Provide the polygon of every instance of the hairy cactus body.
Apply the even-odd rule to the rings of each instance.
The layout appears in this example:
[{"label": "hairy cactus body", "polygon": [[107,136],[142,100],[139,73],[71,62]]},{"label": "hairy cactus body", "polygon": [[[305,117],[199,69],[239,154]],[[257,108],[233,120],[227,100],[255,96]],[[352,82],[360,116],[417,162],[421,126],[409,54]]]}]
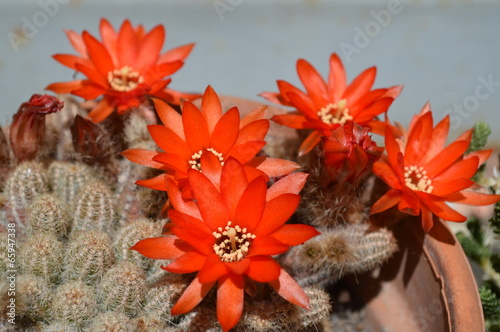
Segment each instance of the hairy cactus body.
[{"label": "hairy cactus body", "polygon": [[47,319],[49,315],[49,310],[52,299],[52,291],[48,282],[44,279],[40,277],[27,274],[29,275],[21,275],[17,281],[17,314],[29,317],[34,320],[43,319]]},{"label": "hairy cactus body", "polygon": [[65,258],[65,265],[64,278],[70,280],[81,280],[89,285],[98,281],[111,266],[114,262],[114,253],[109,235],[98,230],[93,230],[82,232],[73,238],[69,243]]},{"label": "hairy cactus body", "polygon": [[57,282],[61,274],[62,268],[61,264],[63,256],[63,244],[59,241],[55,235],[39,233],[27,238],[25,242],[20,245],[20,249],[18,255],[19,259],[18,260],[20,269],[23,273],[36,275],[52,282]]},{"label": "hairy cactus body", "polygon": [[98,315],[94,318],[89,326],[88,330],[94,332],[136,332],[136,327],[133,323],[129,317],[122,313],[109,311]]},{"label": "hairy cactus body", "polygon": [[92,171],[90,167],[82,163],[74,163],[59,161],[55,161],[50,164],[48,171],[49,182],[53,192],[65,202],[71,202],[76,198],[81,188],[93,179]]},{"label": "hairy cactus body", "polygon": [[95,293],[93,289],[85,284],[81,281],[70,281],[58,287],[54,295],[51,310],[51,316],[56,321],[67,323],[79,327],[83,327],[87,325],[98,312],[98,308]]},{"label": "hairy cactus body", "polygon": [[30,206],[28,210],[27,225],[27,234],[45,233],[49,234],[53,234],[60,238],[64,237],[66,235],[69,224],[69,217],[66,206],[53,194],[42,194],[37,197]]}]

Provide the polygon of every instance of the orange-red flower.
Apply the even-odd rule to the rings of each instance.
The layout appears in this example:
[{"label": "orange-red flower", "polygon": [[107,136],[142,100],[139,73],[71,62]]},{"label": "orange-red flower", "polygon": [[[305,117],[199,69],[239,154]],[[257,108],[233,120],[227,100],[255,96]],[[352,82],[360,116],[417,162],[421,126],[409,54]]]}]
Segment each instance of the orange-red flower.
[{"label": "orange-red flower", "polygon": [[141,240],[131,248],[150,258],[174,261],[163,269],[175,273],[186,273],[199,272],[171,310],[174,315],[187,313],[199,303],[213,286],[217,283],[217,317],[225,332],[238,323],[243,310],[245,288],[250,291],[254,286],[254,281],[268,283],[283,297],[293,303],[305,308],[309,308],[309,299],[302,289],[293,279],[271,256],[286,252],[292,246],[298,245],[319,234],[312,226],[297,224],[284,224],[296,210],[300,199],[298,193],[302,188],[308,175],[302,173],[295,173],[287,176],[278,181],[268,189],[265,177],[258,177],[252,180],[248,179],[242,166],[235,158],[229,158],[220,172],[201,172],[189,170],[189,178],[196,200],[187,202],[182,199],[179,189],[172,180],[168,179],[168,193],[175,210],[169,210],[169,216],[172,225],[169,229],[172,235]]},{"label": "orange-red flower", "polygon": [[366,175],[372,171],[373,163],[380,159],[384,150],[384,147],[378,147],[368,134],[368,129],[360,126],[354,122],[348,121],[346,124],[335,129],[330,137],[323,137],[324,169],[327,173],[327,181],[338,183],[348,182],[356,186]]},{"label": "orange-red flower", "polygon": [[105,120],[115,108],[120,115],[132,107],[137,107],[145,100],[145,96],[152,96],[178,103],[181,96],[190,98],[194,95],[184,95],[166,88],[172,79],[166,77],[172,74],[182,67],[184,59],[189,55],[194,44],[185,45],[160,54],[165,37],[165,29],[160,24],[147,33],[141,24],[134,28],[128,20],[124,21],[117,33],[106,19],[102,19],[100,23],[100,31],[102,42],[97,39],[86,31],[80,35],[70,30],[66,31],[67,37],[79,55],[57,54],[52,57],[60,63],[85,75],[87,79],[76,80],[67,82],[49,84],[46,89],[59,93],[71,93],[91,101],[104,94],[102,99],[88,115],[95,123]]},{"label": "orange-red flower", "polygon": [[327,83],[311,64],[303,59],[297,61],[297,71],[300,79],[306,90],[306,93],[286,81],[278,80],[277,84],[279,89],[278,93],[265,92],[260,95],[272,102],[296,108],[297,112],[274,116],[272,120],[286,126],[298,129],[313,129],[312,133],[305,139],[299,150],[299,155],[307,153],[320,142],[322,136],[329,136],[333,130],[350,120],[354,121],[376,133],[383,134],[386,123],[376,120],[377,116],[387,111],[392,102],[400,93],[402,86],[396,86],[386,89],[371,90],[376,76],[376,67],[372,67],[364,71],[348,85],[346,79],[345,69],[340,59],[335,53],[330,56],[330,70]]},{"label": "orange-red flower", "polygon": [[[228,157],[233,157],[243,164],[247,173],[251,173],[253,177],[265,174],[271,177],[286,175],[297,169],[299,165],[286,160],[262,157],[255,157],[266,143],[264,139],[269,127],[269,121],[263,118],[265,114],[265,108],[258,108],[240,120],[240,114],[238,108],[234,107],[223,113],[220,101],[214,90],[209,85],[203,95],[200,109],[188,100],[184,102],[181,115],[161,100],[154,99],[155,107],[163,125],[148,125],[149,132],[156,143],[164,152],[160,152],[141,149],[129,149],[121,153],[126,157],[136,163],[166,171],[166,173],[151,179],[138,181],[137,184],[157,190],[166,190],[166,177],[173,177],[184,191],[189,193],[189,186],[186,187],[188,170],[193,169],[204,172],[209,168],[220,170]],[[208,155],[217,157],[207,159]]]},{"label": "orange-red flower", "polygon": [[456,141],[445,147],[450,123],[449,115],[434,127],[432,113],[427,104],[418,116],[414,118],[407,133],[399,137],[394,136],[401,132],[391,127],[386,127],[385,142],[387,155],[374,164],[373,172],[388,184],[392,188],[373,205],[371,211],[372,215],[390,208],[397,204],[400,211],[413,215],[421,215],[423,228],[427,233],[433,226],[433,214],[447,221],[462,222],[467,218],[451,208],[446,202],[450,202],[473,205],[487,205],[492,204],[500,200],[500,195],[490,195],[468,190],[474,183],[471,179],[479,167],[491,155],[491,150],[478,151],[464,155],[469,146],[472,135],[471,129],[459,137]]}]

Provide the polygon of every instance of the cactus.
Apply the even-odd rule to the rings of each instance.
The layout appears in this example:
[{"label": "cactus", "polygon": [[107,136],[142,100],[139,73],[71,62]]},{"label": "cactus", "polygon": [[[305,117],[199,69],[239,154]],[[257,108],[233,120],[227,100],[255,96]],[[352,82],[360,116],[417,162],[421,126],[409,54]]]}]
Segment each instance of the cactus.
[{"label": "cactus", "polygon": [[131,319],[122,313],[109,311],[107,312],[101,313],[94,318],[88,328],[89,331],[96,332],[136,332],[136,327],[133,323]]},{"label": "cactus", "polygon": [[131,324],[135,327],[134,332],[180,332],[179,329],[172,326],[168,326],[165,321],[158,317],[149,315],[147,316],[140,316],[135,318],[131,320]]},{"label": "cactus", "polygon": [[321,235],[310,240],[301,246],[293,247],[283,260],[283,264],[289,268],[296,276],[297,281],[302,285],[320,285],[325,286],[334,282],[346,274],[368,271],[382,264],[397,250],[397,244],[391,232],[384,228],[370,232],[367,224],[341,226],[324,231]]},{"label": "cactus", "polygon": [[28,237],[20,246],[18,257],[19,268],[22,273],[36,275],[52,282],[57,282],[61,274],[62,268],[61,262],[63,261],[63,243],[59,241],[55,235],[39,233]]},{"label": "cactus", "polygon": [[48,192],[49,190],[47,177],[43,164],[36,162],[24,162],[15,169],[7,180],[4,192],[6,197],[6,212],[8,220],[17,224],[16,225],[18,236],[20,236],[24,233],[25,225],[26,211],[29,206],[37,195]]},{"label": "cactus", "polygon": [[95,229],[111,233],[114,229],[114,204],[111,191],[103,184],[98,181],[92,181],[82,187],[78,196],[74,202],[74,213],[72,231],[71,229],[70,237],[82,231]]},{"label": "cactus", "polygon": [[54,193],[61,198],[63,202],[72,202],[78,194],[81,188],[89,182],[93,180],[94,176],[91,168],[85,164],[81,163],[74,163],[59,161],[55,161],[50,164],[48,171],[48,176],[50,185]]},{"label": "cactus", "polygon": [[70,281],[57,288],[53,298],[53,302],[51,308],[51,315],[53,320],[70,324],[79,327],[83,327],[89,324],[93,318],[97,314],[98,310],[97,302],[94,290],[90,287],[86,285],[81,281]]},{"label": "cactus", "polygon": [[130,317],[135,317],[141,306],[147,291],[145,274],[142,268],[130,262],[122,261],[106,272],[99,285],[98,292],[98,298],[100,306],[105,310],[110,310],[119,312],[123,312]]},{"label": "cactus", "polygon": [[79,234],[69,242],[65,257],[65,265],[64,278],[70,280],[80,280],[89,285],[93,284],[101,278],[107,270],[111,267],[114,262],[114,253],[109,235],[98,230],[90,230]]},{"label": "cactus", "polygon": [[154,237],[161,233],[163,223],[153,221],[153,220],[143,218],[130,223],[130,224],[121,228],[116,234],[114,244],[116,255],[118,261],[125,260],[132,262],[143,267],[144,270],[148,270],[153,265],[155,261],[147,258],[137,252],[129,249],[140,240],[145,238]]},{"label": "cactus", "polygon": [[53,295],[48,282],[43,278],[33,275],[28,274],[19,276],[16,287],[17,293],[16,301],[17,303],[17,314],[28,317],[34,320],[47,319],[49,315],[48,311],[50,307]]},{"label": "cactus", "polygon": [[59,238],[66,236],[69,225],[69,217],[65,205],[55,195],[47,193],[37,196],[37,197],[30,206],[28,210],[27,221],[27,234],[30,235],[40,233],[54,234]]}]

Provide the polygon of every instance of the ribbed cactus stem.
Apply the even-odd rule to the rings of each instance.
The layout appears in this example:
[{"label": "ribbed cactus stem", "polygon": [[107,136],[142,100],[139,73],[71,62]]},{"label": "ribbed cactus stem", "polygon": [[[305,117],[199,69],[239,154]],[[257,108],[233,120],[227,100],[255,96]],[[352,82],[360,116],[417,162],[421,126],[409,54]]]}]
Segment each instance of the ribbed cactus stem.
[{"label": "ribbed cactus stem", "polygon": [[33,202],[28,209],[27,224],[27,234],[29,235],[39,233],[48,233],[53,234],[60,238],[66,235],[69,224],[69,217],[66,205],[56,196],[53,194],[40,194]]},{"label": "ribbed cactus stem", "polygon": [[25,274],[34,274],[52,282],[57,282],[61,274],[63,254],[63,243],[59,241],[54,234],[37,233],[27,238],[26,241],[21,244],[18,254],[18,260],[20,271]]},{"label": "ribbed cactus stem", "polygon": [[28,317],[34,320],[38,320],[47,319],[49,315],[49,309],[51,305],[52,297],[53,293],[48,282],[43,278],[33,275],[27,274],[29,275],[20,275],[17,281],[16,288],[17,292],[16,303],[16,314]]},{"label": "ribbed cactus stem", "polygon": [[89,286],[100,280],[106,271],[111,267],[115,260],[114,253],[109,235],[98,230],[91,230],[80,233],[69,241],[65,257],[65,270],[63,274],[64,278],[70,280],[81,280]]},{"label": "ribbed cactus stem", "polygon": [[141,267],[126,261],[122,261],[106,272],[101,281],[98,287],[98,298],[100,306],[103,310],[110,310],[119,312],[123,312],[130,317],[134,317],[140,309],[147,291],[147,287],[145,274]]},{"label": "ribbed cactus stem", "polygon": [[108,312],[101,313],[94,317],[91,324],[90,324],[87,331],[98,332],[136,332],[136,327],[132,320],[124,314],[119,312],[108,311]]},{"label": "ribbed cactus stem", "polygon": [[70,324],[79,327],[84,327],[90,323],[98,311],[98,308],[95,294],[93,289],[85,284],[81,281],[70,281],[58,287],[54,295],[51,310],[51,315],[53,320]]},{"label": "ribbed cactus stem", "polygon": [[48,171],[49,182],[53,192],[61,198],[65,202],[71,202],[78,194],[81,188],[93,179],[94,179],[93,172],[91,168],[85,164],[81,163],[75,163],[60,161],[55,161],[50,164]]},{"label": "ribbed cactus stem", "polygon": [[16,223],[17,232],[18,236],[24,233],[25,225],[26,211],[28,207],[39,194],[47,193],[49,190],[47,175],[44,167],[41,163],[35,162],[25,162],[18,165],[7,180],[4,192],[5,192],[6,202],[6,213],[9,221]]},{"label": "ribbed cactus stem", "polygon": [[72,237],[79,232],[94,229],[111,233],[115,226],[114,220],[115,214],[114,204],[111,191],[106,185],[98,181],[92,181],[83,186],[74,202],[73,224],[70,236]]},{"label": "ribbed cactus stem", "polygon": [[158,221],[154,221],[150,219],[143,218],[136,220],[121,228],[115,235],[114,247],[116,252],[117,261],[126,260],[132,262],[143,267],[145,270],[149,268],[154,264],[155,260],[150,259],[140,254],[136,251],[129,249],[139,241],[143,239],[158,236],[161,234],[163,224]]},{"label": "ribbed cactus stem", "polygon": [[366,224],[347,224],[322,231],[322,234],[308,241],[301,246],[292,247],[283,260],[283,264],[292,271],[299,283],[304,286],[309,285],[317,285],[324,286],[334,282],[345,274],[368,271],[380,265],[390,257],[397,249],[397,244],[392,232],[383,228],[373,231],[369,231],[370,225]]}]

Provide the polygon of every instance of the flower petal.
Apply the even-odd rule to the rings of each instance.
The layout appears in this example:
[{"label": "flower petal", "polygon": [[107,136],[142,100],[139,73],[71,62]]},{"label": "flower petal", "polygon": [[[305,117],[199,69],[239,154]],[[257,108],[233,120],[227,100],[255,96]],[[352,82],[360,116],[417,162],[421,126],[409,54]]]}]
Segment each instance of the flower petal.
[{"label": "flower petal", "polygon": [[86,31],[82,32],[82,37],[87,49],[88,56],[95,66],[98,71],[103,74],[106,74],[114,69],[114,65],[110,56],[106,48],[96,38],[91,35]]},{"label": "flower petal", "polygon": [[103,98],[91,111],[88,115],[92,120],[93,122],[97,123],[102,121],[105,119],[113,112],[114,108],[113,106],[109,104],[107,98]]},{"label": "flower petal", "polygon": [[220,184],[220,189],[221,195],[230,212],[230,219],[234,220],[236,213],[236,208],[244,192],[248,185],[248,183],[243,166],[234,158],[231,157],[226,160],[222,170]]},{"label": "flower petal", "polygon": [[347,107],[349,108],[353,105],[366,93],[371,89],[375,80],[376,72],[376,67],[372,67],[365,70],[352,81],[346,89],[341,99],[347,99]]},{"label": "flower petal", "polygon": [[168,153],[178,155],[182,158],[186,160],[191,160],[191,153],[185,141],[181,138],[172,130],[164,126],[160,125],[148,125],[147,127],[150,134],[153,139],[158,146],[164,151]]},{"label": "flower petal", "polygon": [[456,160],[462,156],[467,149],[469,145],[469,143],[465,141],[455,141],[443,150],[428,162],[424,167],[427,171],[428,178],[433,178],[439,175],[453,164]]},{"label": "flower petal", "polygon": [[205,264],[199,272],[198,275],[200,282],[205,283],[211,283],[216,281],[226,274],[228,274],[228,270],[225,264],[221,260],[219,256],[212,254],[207,257]]},{"label": "flower petal", "polygon": [[185,140],[182,119],[181,115],[175,111],[172,107],[165,102],[160,99],[152,98],[155,108],[160,119],[165,126],[170,129],[175,133],[182,139]]},{"label": "flower petal", "polygon": [[168,51],[161,55],[158,61],[160,63],[167,62],[171,62],[179,60],[184,60],[188,57],[192,50],[195,44],[191,43],[192,44],[183,45],[172,49]]},{"label": "flower petal", "polygon": [[448,196],[447,200],[455,203],[479,206],[494,204],[500,201],[500,195],[485,194],[483,193],[477,192],[470,190],[463,190],[458,193]]},{"label": "flower petal", "polygon": [[162,236],[160,237],[148,238],[141,240],[129,249],[138,251],[142,255],[152,259],[167,260],[173,260],[178,258],[185,254],[191,247],[175,236]]},{"label": "flower petal", "polygon": [[176,183],[172,179],[168,178],[166,180],[166,185],[168,193],[168,197],[170,202],[174,209],[180,212],[191,216],[198,219],[201,219],[201,215],[195,203],[191,200],[186,202],[182,197],[180,190]]},{"label": "flower petal", "polygon": [[248,184],[239,201],[236,210],[235,223],[242,228],[246,228],[251,232],[255,229],[261,220],[266,202],[267,182],[265,178],[259,177]]},{"label": "flower petal", "polygon": [[248,142],[235,146],[231,149],[227,155],[233,157],[239,161],[240,163],[244,164],[253,159],[260,150],[265,146],[266,142],[264,141],[248,141]]},{"label": "flower petal", "polygon": [[200,303],[216,282],[202,284],[197,276],[185,290],[171,310],[171,315],[177,315],[186,313],[190,311]]},{"label": "flower petal", "polygon": [[271,281],[270,284],[277,293],[281,296],[288,301],[301,307],[309,310],[309,298],[303,290],[291,276],[283,269],[281,269],[280,274],[277,280]]},{"label": "flower petal", "polygon": [[45,90],[49,90],[58,93],[62,94],[66,93],[70,93],[75,90],[83,86],[83,82],[88,80],[76,80],[67,82],[52,83],[45,87]]},{"label": "flower petal", "polygon": [[258,256],[269,256],[281,254],[287,251],[290,246],[286,245],[279,241],[269,236],[263,235],[257,235],[251,244],[247,258]]},{"label": "flower petal", "polygon": [[269,120],[265,119],[256,120],[241,128],[239,132],[236,140],[233,145],[238,145],[248,141],[264,140],[269,128]]},{"label": "flower petal", "polygon": [[319,131],[315,130],[304,140],[299,148],[299,154],[298,152],[299,157],[309,152],[321,141],[321,137],[322,135]]},{"label": "flower petal", "polygon": [[139,180],[135,182],[135,184],[140,186],[149,188],[155,190],[164,191],[168,190],[165,184],[165,178],[168,177],[164,174],[161,174],[157,176],[149,179]]},{"label": "flower petal", "polygon": [[259,224],[253,233],[257,235],[264,234],[268,234],[274,231],[285,223],[293,214],[296,210],[300,201],[300,195],[286,193],[276,197],[267,202]]},{"label": "flower petal", "polygon": [[256,157],[251,160],[244,165],[251,166],[256,168],[260,170],[270,177],[278,177],[282,176],[287,175],[301,167],[297,163],[287,160],[279,158]]},{"label": "flower petal", "polygon": [[290,246],[294,246],[302,244],[308,240],[320,234],[314,227],[308,225],[300,224],[286,224],[281,227],[272,233],[270,236],[279,241],[285,244]]},{"label": "flower petal", "polygon": [[323,105],[327,104],[329,100],[327,90],[327,86],[325,82],[321,76],[313,66],[307,61],[303,59],[299,59],[296,66],[298,75],[308,94],[311,99],[316,106]]},{"label": "flower petal", "polygon": [[401,191],[395,189],[391,189],[372,205],[370,212],[370,214],[374,214],[382,212],[398,204],[401,197]]},{"label": "flower petal", "polygon": [[201,111],[206,121],[209,133],[212,134],[217,124],[221,118],[223,113],[219,97],[218,96],[211,86],[208,86],[205,91],[203,95],[202,100]]},{"label": "flower petal", "polygon": [[341,100],[341,96],[342,96],[345,90],[347,84],[346,82],[347,80],[345,70],[341,60],[340,59],[337,54],[333,53],[330,57],[329,74],[328,81],[329,93],[332,98],[332,102],[336,103]]},{"label": "flower petal", "polygon": [[248,269],[245,274],[253,280],[259,282],[269,282],[278,279],[281,271],[281,267],[273,258],[266,256],[257,256],[249,259],[250,265]]},{"label": "flower petal", "polygon": [[239,130],[239,123],[240,115],[238,110],[235,106],[222,115],[222,116],[214,128],[210,138],[210,144],[216,151],[220,153],[225,154],[232,148],[238,136]]},{"label": "flower petal", "polygon": [[198,253],[195,251],[191,251],[186,253],[169,264],[163,268],[163,269],[172,273],[182,274],[195,272],[201,270],[205,263],[207,257]]},{"label": "flower petal", "polygon": [[182,123],[183,121],[184,134],[188,145],[192,152],[196,152],[202,149],[203,147],[208,148],[209,146],[209,133],[206,121],[201,111],[194,105],[191,102],[187,101],[184,104],[183,108]]},{"label": "flower petal", "polygon": [[433,201],[431,200],[426,200],[424,203],[428,208],[433,213],[444,220],[448,221],[461,222],[466,221],[467,218],[450,207],[444,202]]},{"label": "flower petal", "polygon": [[267,194],[266,201],[270,202],[269,201],[281,195],[286,193],[295,194],[299,194],[306,182],[309,174],[301,172],[297,172],[286,176],[280,179],[276,182],[268,189]]},{"label": "flower petal", "polygon": [[237,324],[243,311],[244,297],[244,283],[243,276],[231,274],[220,279],[218,283],[217,298],[217,317],[222,327],[224,332],[228,331]]},{"label": "flower petal", "polygon": [[305,124],[307,120],[303,115],[299,114],[284,114],[280,115],[275,115],[270,119],[273,121],[279,124],[296,129],[303,129],[305,128]]},{"label": "flower petal", "polygon": [[138,58],[139,59],[138,63],[142,68],[139,67],[135,70],[140,70],[145,67],[155,64],[159,56],[159,54],[163,46],[165,35],[165,31],[163,25],[158,25],[146,34],[141,42],[139,49]]}]

